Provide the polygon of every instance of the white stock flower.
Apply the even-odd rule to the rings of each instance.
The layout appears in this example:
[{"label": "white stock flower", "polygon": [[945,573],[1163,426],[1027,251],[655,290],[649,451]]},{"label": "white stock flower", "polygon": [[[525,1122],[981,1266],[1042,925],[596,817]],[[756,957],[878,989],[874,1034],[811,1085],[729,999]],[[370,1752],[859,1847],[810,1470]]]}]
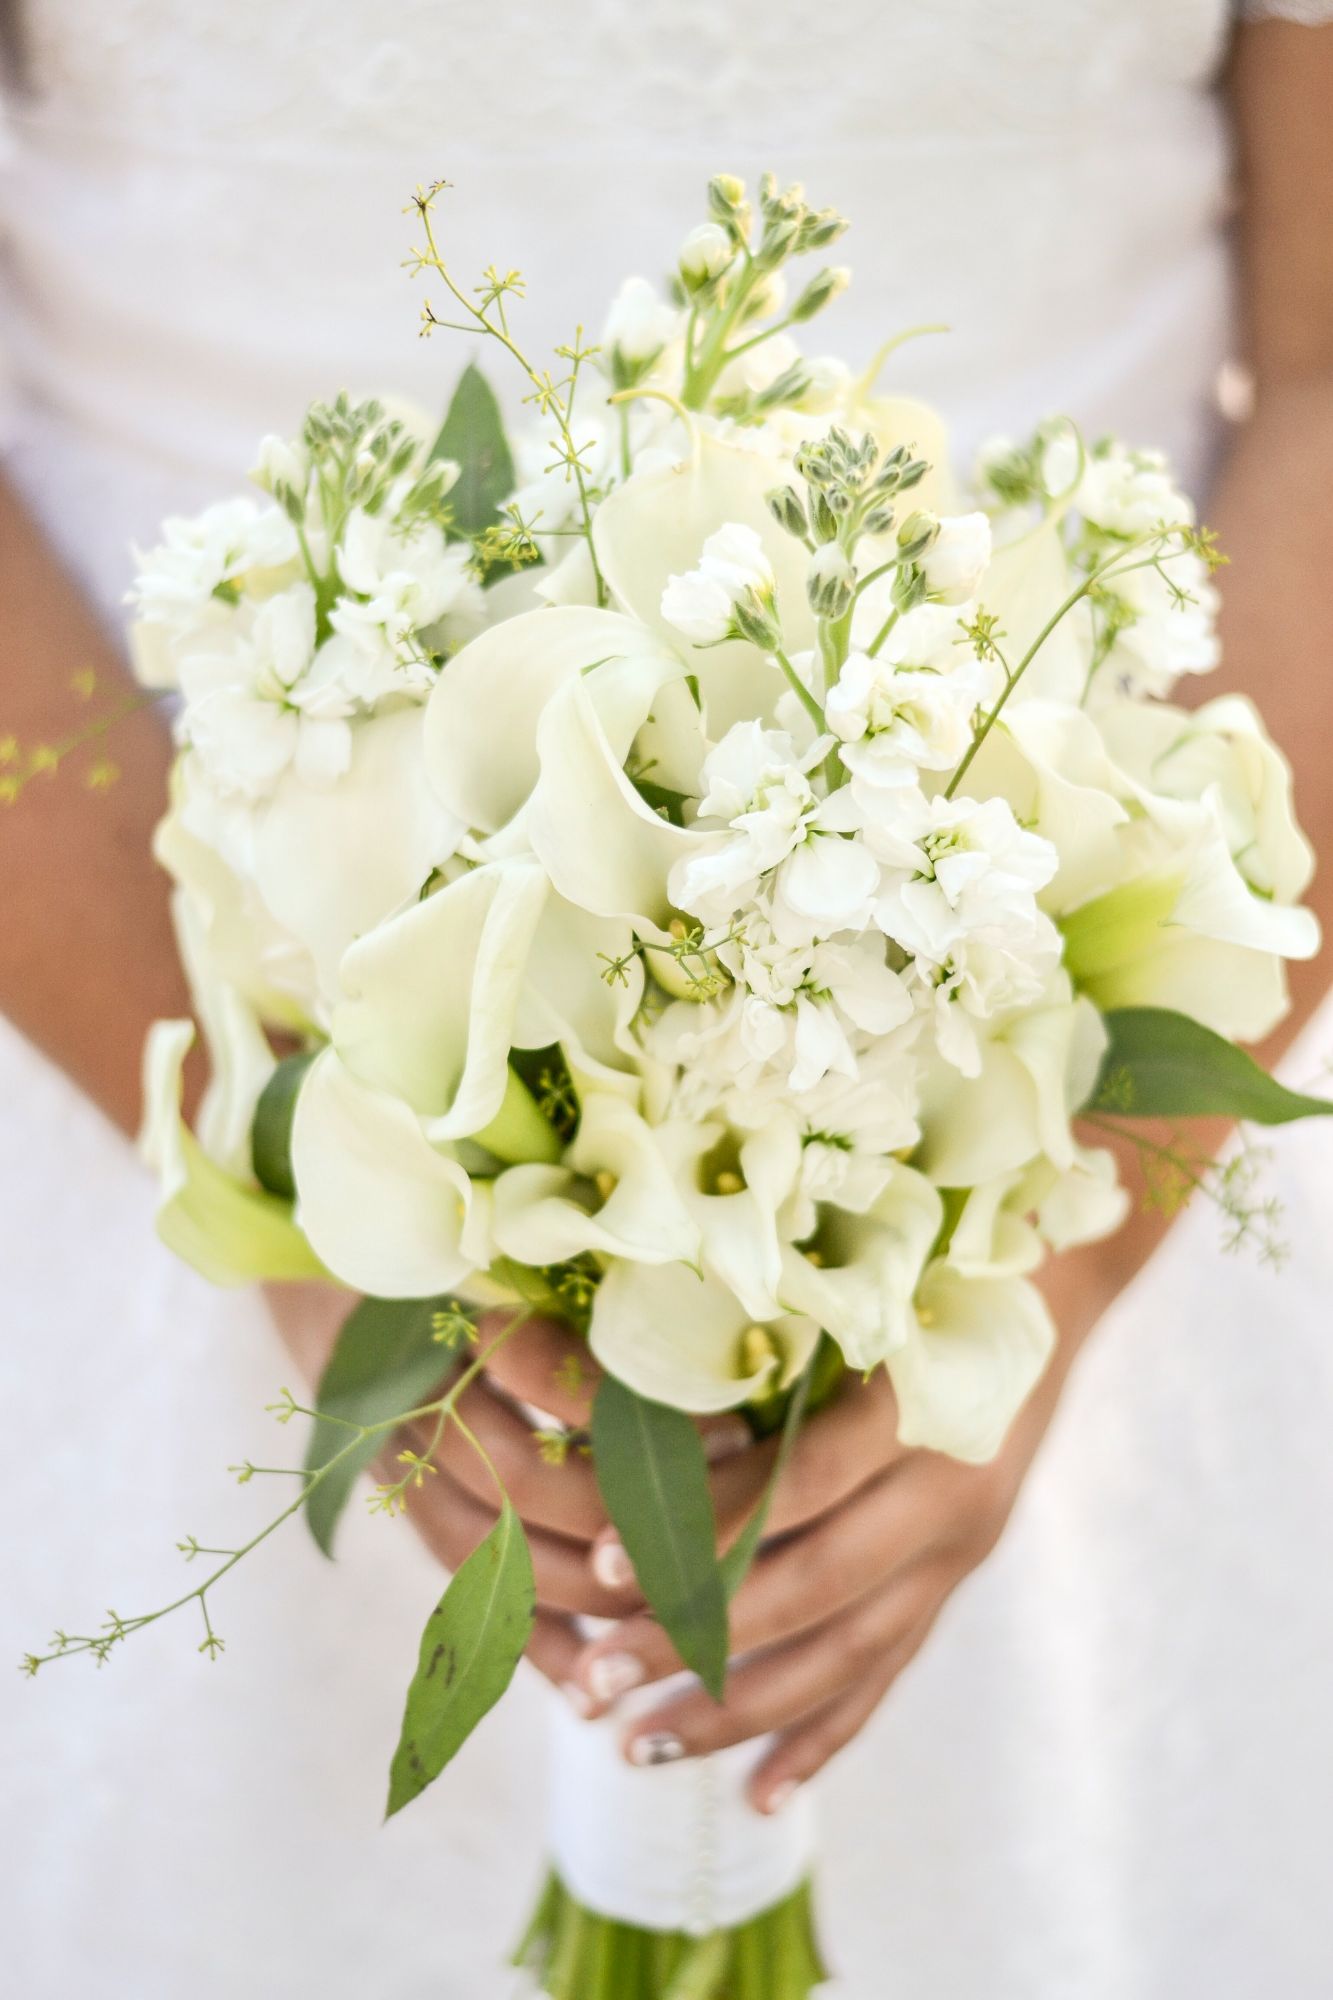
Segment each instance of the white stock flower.
[{"label": "white stock flower", "polygon": [[146,620],[189,625],[219,593],[236,595],[250,571],[277,569],[296,558],[298,547],[294,527],[282,509],[242,497],[213,505],[194,517],[169,517],[163,524],[163,541],[148,553],[136,555],[140,568],[127,598]]},{"label": "white stock flower", "polygon": [[775,584],[773,569],[757,531],[742,524],[729,521],[706,539],[696,569],[669,577],[661,597],[661,616],[696,646],[715,645],[735,635],[735,606],[751,593],[771,608]]},{"label": "white stock flower", "polygon": [[914,783],[918,771],[955,769],[970,745],[975,710],[992,689],[993,674],[962,639],[956,617],[942,607],[926,603],[906,615],[895,628],[878,656],[851,652],[825,704],[826,725],[840,740],[840,757],[856,782],[884,786]]},{"label": "white stock flower", "polygon": [[1210,673],[1220,663],[1221,647],[1216,624],[1221,599],[1202,558],[1189,549],[1162,554],[1159,566],[1142,567],[1109,576],[1102,587],[1120,606],[1113,643],[1093,683],[1095,693],[1161,697],[1168,695],[1180,675]]},{"label": "white stock flower", "polygon": [[989,518],[980,511],[944,517],[939,520],[938,534],[919,560],[928,593],[935,600],[947,605],[964,604],[976,595],[992,556],[992,536]]},{"label": "white stock flower", "polygon": [[717,277],[729,267],[736,255],[735,245],[730,235],[718,222],[706,222],[697,226],[686,236],[679,252],[678,263],[682,276],[690,287],[695,288]]},{"label": "white stock flower", "polygon": [[612,303],[603,327],[600,343],[603,349],[619,355],[633,369],[640,370],[652,362],[675,337],[681,325],[681,312],[665,302],[652,284],[642,277],[630,277],[623,282]]},{"label": "white stock flower", "polygon": [[341,675],[351,694],[368,705],[390,692],[427,693],[435,678],[411,643],[417,634],[451,615],[476,622],[479,610],[479,587],[470,573],[466,546],[447,544],[437,524],[423,520],[401,528],[390,516],[352,509],[338,552],[338,568],[346,588],[330,615],[330,625],[355,648],[341,663]]},{"label": "white stock flower", "polygon": [[[1168,461],[1163,453],[1148,450],[1130,451],[1116,443],[1093,452],[1087,457],[1075,502],[1085,519],[1108,533],[1132,539],[1160,525],[1190,523],[1195,518],[1192,505],[1175,484]],[[1072,475],[1072,439],[1068,440],[1058,463],[1066,484]]]}]

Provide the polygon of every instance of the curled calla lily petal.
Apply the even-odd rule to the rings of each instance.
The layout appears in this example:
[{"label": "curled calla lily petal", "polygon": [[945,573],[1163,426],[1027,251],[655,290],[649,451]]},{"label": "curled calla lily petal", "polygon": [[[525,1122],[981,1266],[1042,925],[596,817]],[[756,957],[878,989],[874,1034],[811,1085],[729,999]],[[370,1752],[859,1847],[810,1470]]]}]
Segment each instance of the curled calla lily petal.
[{"label": "curled calla lily petal", "polygon": [[1072,1160],[1071,1118],[1091,1093],[1106,1040],[1098,1013],[1084,998],[1071,999],[1067,976],[1059,972],[1050,984],[1051,1004],[999,1021],[980,1043],[980,1073],[967,1078],[939,1059],[927,1064],[922,1081],[921,1142],[914,1161],[938,1187],[975,1187],[1015,1171],[1043,1153],[1062,1165]]},{"label": "curled calla lily petal", "polygon": [[1057,1253],[1085,1243],[1097,1242],[1115,1233],[1126,1220],[1133,1205],[1129,1190],[1120,1184],[1114,1155],[1107,1150],[1076,1147],[1072,1165],[1059,1170],[1046,1161],[1027,1171],[1023,1190],[1016,1199],[1026,1208],[1035,1209],[1039,1229],[1046,1243]]},{"label": "curled calla lily petal", "polygon": [[966,1276],[1023,1276],[1038,1268],[1044,1257],[1043,1240],[1020,1207],[1027,1180],[1025,1172],[1001,1176],[968,1192],[949,1241],[948,1260],[952,1267]]},{"label": "curled calla lily petal", "polygon": [[292,772],[284,775],[258,821],[255,848],[255,878],[262,897],[278,922],[311,951],[326,995],[336,995],[339,964],[348,946],[421,890],[433,868],[453,854],[462,824],[442,807],[427,783],[423,750],[423,710],[410,707],[375,715],[355,725],[351,768],[334,788],[311,788]]},{"label": "curled calla lily petal", "polygon": [[292,1219],[288,1205],[251,1184],[244,1183],[212,1159],[185,1124],[180,1114],[183,1065],[196,1033],[192,1022],[163,1020],[151,1028],[144,1052],[144,1117],[139,1139],[140,1155],[159,1178],[161,1193],[156,1218],[157,1233],[170,1249],[212,1283],[225,1286],[326,1275],[317,1255]]},{"label": "curled calla lily petal", "polygon": [[535,1050],[559,1043],[565,1047],[568,1061],[595,1082],[634,1076],[637,1090],[638,1047],[629,1030],[643,995],[644,971],[629,921],[593,916],[550,890],[547,895],[532,946],[529,973],[520,992],[513,1033],[515,1047]]},{"label": "curled calla lily petal", "polygon": [[417,1117],[401,1099],[365,1086],[330,1048],[318,1057],[303,1080],[293,1121],[292,1158],[301,1227],[330,1270],[356,1290],[382,1297],[429,1297],[453,1288],[491,1261],[484,1225],[484,1204],[475,1203],[473,1185],[460,1165],[430,1144]]},{"label": "curled calla lily petal", "polygon": [[967,1462],[982,1463],[994,1458],[1017,1414],[1044,1371],[1055,1344],[1055,1328],[1040,1292],[1022,1277],[967,1276],[942,1260],[927,1269],[908,1317],[908,1337],[887,1361],[898,1405],[900,1442],[907,1446],[940,1451]]},{"label": "curled calla lily petal", "polygon": [[541,774],[527,807],[527,827],[533,848],[560,894],[591,913],[653,924],[669,923],[672,910],[666,887],[672,865],[700,838],[664,820],[646,803],[626,777],[587,680],[570,681],[548,703],[537,730]]},{"label": "curled calla lily petal", "polygon": [[706,648],[693,648],[662,615],[661,602],[669,577],[694,570],[706,540],[726,523],[751,528],[759,536],[776,580],[777,609],[787,652],[799,651],[814,643],[814,622],[805,597],[805,548],[776,525],[763,497],[776,481],[772,458],[701,433],[682,463],[638,473],[606,497],[594,518],[594,542],[602,572],[618,603],[674,650],[682,651],[699,683],[710,736],[719,740],[734,722],[759,716],[770,718],[786,683],[776,666],[751,644],[737,640]]},{"label": "curled calla lily petal", "polygon": [[[464,824],[483,833],[494,833],[511,821],[527,800],[538,777],[537,725],[548,703],[560,688],[604,662],[661,662],[662,649],[637,621],[613,612],[585,607],[553,607],[513,616],[466,645],[445,667],[427,705],[425,720],[425,755],[429,778],[443,804]],[[680,663],[669,659],[662,671],[680,674]],[[504,714],[505,727],[496,729],[497,710]],[[651,694],[638,720],[647,714]]]},{"label": "curled calla lily petal", "polygon": [[1058,621],[1043,640],[1040,636],[1058,608],[1082,579],[1073,573],[1060,536],[1058,520],[1049,520],[1013,541],[995,548],[980,594],[986,610],[997,615],[1005,634],[1005,652],[1012,666],[1018,666],[1032,646],[1041,642],[1013,696],[1014,705],[1041,698],[1076,708],[1081,703],[1092,664],[1092,634],[1085,607],[1077,607]]},{"label": "curled calla lily petal", "polygon": [[348,1068],[365,1083],[397,1095],[425,1121],[429,1138],[440,1143],[474,1134],[496,1117],[505,1096],[513,1025],[534,937],[547,891],[541,869],[528,857],[472,869],[369,933],[346,953],[340,973],[346,999],[335,1012],[332,1039]]},{"label": "curled calla lily petal", "polygon": [[746,1312],[759,1321],[776,1316],[783,1310],[779,1297],[784,1251],[777,1217],[796,1185],[801,1159],[800,1141],[795,1122],[779,1117],[760,1130],[733,1143],[728,1150],[735,1163],[710,1172],[709,1161],[728,1140],[725,1128],[716,1124],[695,1125],[676,1120],[660,1130],[659,1142],[672,1167],[683,1204],[698,1226],[705,1265],[732,1290]]},{"label": "curled calla lily petal", "polygon": [[669,1165],[648,1125],[626,1100],[610,1092],[593,1092],[584,1099],[579,1129],[562,1166],[518,1165],[501,1174],[495,1182],[493,1229],[500,1252],[528,1266],[546,1266],[591,1251],[651,1264],[698,1259],[700,1232],[677,1191]]},{"label": "curled calla lily petal", "polygon": [[257,1102],[277,1063],[253,1007],[235,985],[223,978],[211,954],[207,928],[194,900],[178,889],[172,900],[172,912],[181,958],[209,1055],[210,1077],[200,1104],[197,1123],[199,1139],[208,1156],[243,1182],[252,1178],[251,1135]]},{"label": "curled calla lily petal", "polygon": [[781,1283],[783,1304],[814,1319],[838,1342],[850,1367],[865,1371],[883,1361],[907,1339],[912,1296],[940,1229],[944,1209],[938,1192],[923,1175],[896,1162],[892,1179],[870,1209],[858,1215],[830,1206],[823,1207],[812,1251],[785,1250]]},{"label": "curled calla lily petal", "polygon": [[1073,907],[1100,893],[1119,877],[1121,866],[1118,832],[1130,816],[1119,795],[1123,787],[1095,723],[1080,710],[1054,702],[1033,700],[1011,705],[1001,722],[991,731],[968,774],[968,789],[976,797],[1003,796],[1023,825],[1050,841],[1060,861],[1054,878],[1038,897],[1042,907],[1055,914]]},{"label": "curled calla lily petal", "polygon": [[762,1323],[752,1320],[728,1288],[707,1273],[702,1276],[681,1263],[645,1268],[619,1262],[610,1267],[597,1290],[590,1326],[590,1348],[602,1367],[641,1395],[699,1415],[734,1408],[796,1380],[813,1352],[820,1334],[815,1320],[790,1313]]}]

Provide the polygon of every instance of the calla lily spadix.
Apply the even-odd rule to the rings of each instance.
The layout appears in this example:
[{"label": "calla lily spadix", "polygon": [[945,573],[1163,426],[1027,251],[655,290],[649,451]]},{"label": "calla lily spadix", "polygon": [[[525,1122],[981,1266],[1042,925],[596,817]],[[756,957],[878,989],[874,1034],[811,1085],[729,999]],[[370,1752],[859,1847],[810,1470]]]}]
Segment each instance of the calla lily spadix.
[{"label": "calla lily spadix", "polygon": [[589,1336],[591,1350],[600,1364],[641,1395],[699,1415],[733,1408],[792,1383],[810,1359],[820,1334],[815,1320],[790,1312],[760,1323],[747,1314],[729,1288],[706,1271],[702,1275],[680,1263],[637,1268],[620,1261],[609,1268],[596,1293]]}]

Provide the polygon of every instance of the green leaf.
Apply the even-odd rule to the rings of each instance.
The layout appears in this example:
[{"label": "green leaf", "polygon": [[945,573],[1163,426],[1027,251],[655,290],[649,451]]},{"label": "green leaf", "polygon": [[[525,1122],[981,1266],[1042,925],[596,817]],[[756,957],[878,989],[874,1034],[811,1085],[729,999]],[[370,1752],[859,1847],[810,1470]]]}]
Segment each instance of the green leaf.
[{"label": "green leaf", "polygon": [[286,1057],[277,1064],[257,1103],[251,1134],[252,1162],[256,1178],[266,1190],[289,1201],[295,1199],[296,1191],[290,1157],[292,1124],[298,1095],[305,1074],[317,1051],[309,1050]]},{"label": "green leaf", "polygon": [[416,1671],[408,1691],[400,1739],[392,1761],[386,1817],[392,1817],[434,1781],[508,1687],[531,1634],[535,1615],[535,1585],[530,1553],[520,1520],[506,1498],[497,1524],[456,1572],[424,1628]]},{"label": "green leaf", "polygon": [[1244,1051],[1188,1016],[1170,1010],[1144,1007],[1113,1010],[1104,1015],[1110,1043],[1089,1109],[1118,1115],[1180,1117],[1218,1114],[1270,1126],[1333,1113],[1333,1101],[1293,1092],[1274,1080]]},{"label": "green leaf", "polygon": [[694,1423],[682,1412],[642,1397],[608,1375],[596,1393],[591,1428],[594,1463],[600,1492],[648,1602],[682,1658],[717,1699],[722,1696],[728,1651],[727,1600],[716,1550],[716,1525],[702,1440]]},{"label": "green leaf", "polygon": [[460,477],[448,496],[459,535],[475,536],[496,522],[500,507],[515,489],[515,471],[497,400],[486,379],[473,363],[466,366],[429,457],[449,459],[460,465]]},{"label": "green leaf", "polygon": [[[433,1334],[434,1315],[448,1300],[387,1300],[370,1298],[357,1305],[345,1321],[318,1388],[316,1406],[330,1421],[315,1420],[307,1451],[306,1469],[315,1471],[346,1446],[351,1435],[345,1424],[374,1424],[410,1410],[429,1399],[449,1370],[448,1352]],[[305,1511],[310,1531],[324,1554],[332,1556],[335,1527],[360,1474],[386,1442],[383,1433],[361,1441],[310,1494]]]},{"label": "green leaf", "polygon": [[749,1571],[762,1539],[777,1487],[785,1471],[809,1402],[816,1357],[812,1355],[796,1384],[788,1402],[773,1466],[760,1499],[737,1539],[721,1559],[721,1571],[728,1603],[734,1598]]}]

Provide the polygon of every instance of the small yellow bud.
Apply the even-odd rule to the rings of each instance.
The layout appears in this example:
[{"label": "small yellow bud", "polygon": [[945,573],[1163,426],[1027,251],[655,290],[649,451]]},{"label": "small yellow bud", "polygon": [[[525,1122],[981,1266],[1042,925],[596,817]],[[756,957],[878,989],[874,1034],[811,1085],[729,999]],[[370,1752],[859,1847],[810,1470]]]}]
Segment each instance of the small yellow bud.
[{"label": "small yellow bud", "polygon": [[746,1184],[741,1173],[725,1168],[717,1174],[715,1182],[715,1192],[719,1195],[731,1195],[744,1191]]}]

